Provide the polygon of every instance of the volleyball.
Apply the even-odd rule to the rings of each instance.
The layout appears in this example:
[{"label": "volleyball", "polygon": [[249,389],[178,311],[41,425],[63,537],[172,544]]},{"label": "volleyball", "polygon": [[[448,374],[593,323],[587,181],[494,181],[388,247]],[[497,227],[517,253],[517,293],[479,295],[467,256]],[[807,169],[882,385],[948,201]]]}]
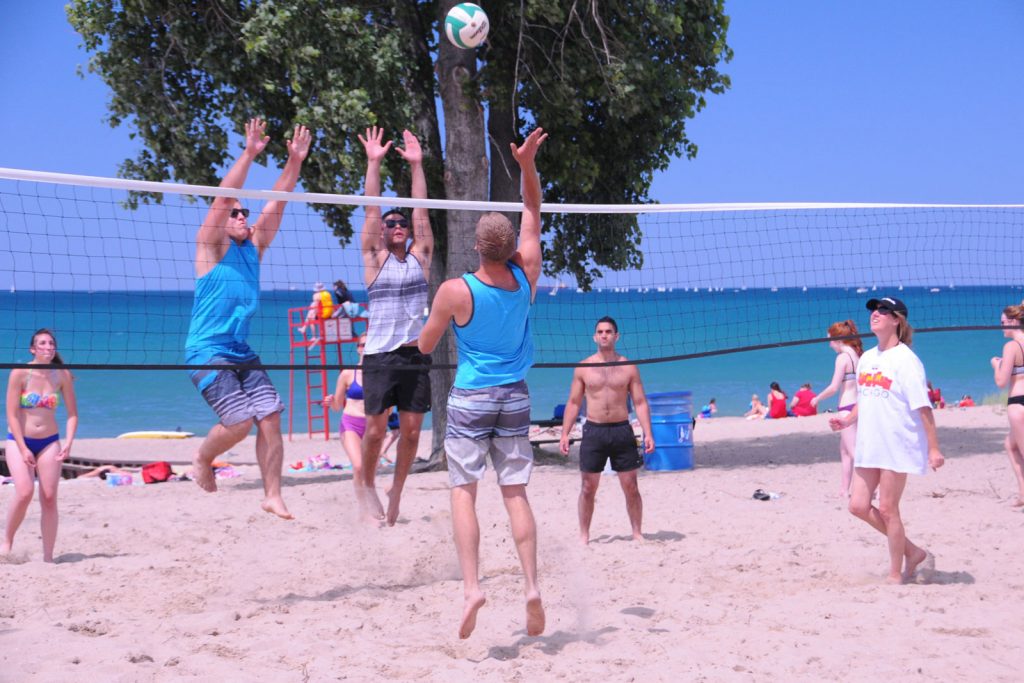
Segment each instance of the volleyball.
[{"label": "volleyball", "polygon": [[468,49],[475,48],[486,39],[489,28],[489,20],[482,8],[472,3],[460,3],[452,8],[448,13],[445,20],[445,32],[450,42],[459,48]]}]

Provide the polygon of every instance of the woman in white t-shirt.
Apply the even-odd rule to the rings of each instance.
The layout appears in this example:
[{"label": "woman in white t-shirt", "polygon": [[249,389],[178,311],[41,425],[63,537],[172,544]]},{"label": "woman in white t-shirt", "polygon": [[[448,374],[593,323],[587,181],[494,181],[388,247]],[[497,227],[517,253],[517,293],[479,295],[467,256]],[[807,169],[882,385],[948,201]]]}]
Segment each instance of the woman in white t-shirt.
[{"label": "woman in white t-shirt", "polygon": [[[829,420],[832,430],[838,431],[858,422],[854,462],[855,468],[849,507],[850,512],[887,536],[890,559],[889,583],[897,583],[914,579],[919,569],[929,572],[934,569],[934,557],[907,539],[900,515],[899,505],[908,473],[924,474],[930,465],[934,471],[943,465],[945,459],[939,449],[923,364],[910,348],[912,329],[907,321],[907,306],[898,299],[886,297],[867,301],[867,308],[871,311],[870,328],[878,340],[878,346],[865,352],[857,363],[857,404],[849,414]],[[878,507],[871,504],[876,488],[878,492]]]},{"label": "woman in white t-shirt", "polygon": [[1001,317],[1001,324],[1004,328],[1004,336],[1009,339],[1004,345],[1001,357],[993,357],[991,361],[996,385],[1001,388],[1008,387],[1007,414],[1010,430],[1004,443],[1018,484],[1018,494],[1013,507],[1024,507],[1024,444],[1024,328],[1024,301],[1019,305],[1012,305],[1005,308]]}]

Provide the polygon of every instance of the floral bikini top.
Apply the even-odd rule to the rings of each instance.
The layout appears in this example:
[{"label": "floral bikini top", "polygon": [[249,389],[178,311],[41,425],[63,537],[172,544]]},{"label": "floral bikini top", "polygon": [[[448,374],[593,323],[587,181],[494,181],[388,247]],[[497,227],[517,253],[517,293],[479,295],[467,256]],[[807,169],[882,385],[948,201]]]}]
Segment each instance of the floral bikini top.
[{"label": "floral bikini top", "polygon": [[[51,394],[23,391],[20,396],[20,407],[24,409],[43,408],[55,410],[60,403],[60,393],[49,393]],[[26,388],[31,377],[33,370],[30,369],[26,381]]]}]

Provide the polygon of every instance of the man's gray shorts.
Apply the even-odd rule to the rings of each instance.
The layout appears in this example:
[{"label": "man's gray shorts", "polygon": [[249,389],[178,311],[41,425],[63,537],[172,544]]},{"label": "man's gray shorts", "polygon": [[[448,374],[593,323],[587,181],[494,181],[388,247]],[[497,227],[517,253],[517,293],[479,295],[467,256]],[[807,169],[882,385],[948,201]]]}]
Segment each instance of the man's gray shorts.
[{"label": "man's gray shorts", "polygon": [[499,485],[526,485],[529,481],[533,464],[533,452],[529,441],[530,411],[530,398],[525,380],[511,384],[477,389],[452,388],[448,398],[445,442],[451,486],[459,486],[477,482],[483,478],[486,465],[486,457],[489,452]]},{"label": "man's gray shorts", "polygon": [[212,383],[200,392],[217,415],[223,425],[230,426],[252,419],[261,420],[270,415],[284,410],[284,405],[268,374],[263,369],[236,369],[228,366],[214,370],[217,374]]}]

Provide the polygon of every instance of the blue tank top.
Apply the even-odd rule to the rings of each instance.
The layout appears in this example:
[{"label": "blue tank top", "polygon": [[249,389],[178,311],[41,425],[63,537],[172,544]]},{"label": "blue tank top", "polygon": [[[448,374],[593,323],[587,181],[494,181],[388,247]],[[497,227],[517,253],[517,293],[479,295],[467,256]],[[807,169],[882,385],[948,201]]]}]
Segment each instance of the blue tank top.
[{"label": "blue tank top", "polygon": [[[255,354],[246,342],[250,327],[250,322],[258,307],[260,266],[257,249],[249,239],[239,244],[232,240],[223,259],[205,275],[196,281],[193,309],[186,345],[186,364],[208,364],[216,358],[220,357],[232,362],[243,362],[255,358]],[[204,376],[196,383],[201,391],[217,376],[213,371],[189,371],[194,380],[201,372]]]},{"label": "blue tank top", "polygon": [[514,383],[524,379],[533,361],[533,345],[529,321],[529,311],[531,303],[531,287],[522,269],[509,261],[508,266],[519,286],[514,292],[484,284],[473,273],[462,276],[470,290],[473,306],[471,318],[463,327],[452,322],[458,353],[458,363],[454,386],[463,389],[477,389]]}]

